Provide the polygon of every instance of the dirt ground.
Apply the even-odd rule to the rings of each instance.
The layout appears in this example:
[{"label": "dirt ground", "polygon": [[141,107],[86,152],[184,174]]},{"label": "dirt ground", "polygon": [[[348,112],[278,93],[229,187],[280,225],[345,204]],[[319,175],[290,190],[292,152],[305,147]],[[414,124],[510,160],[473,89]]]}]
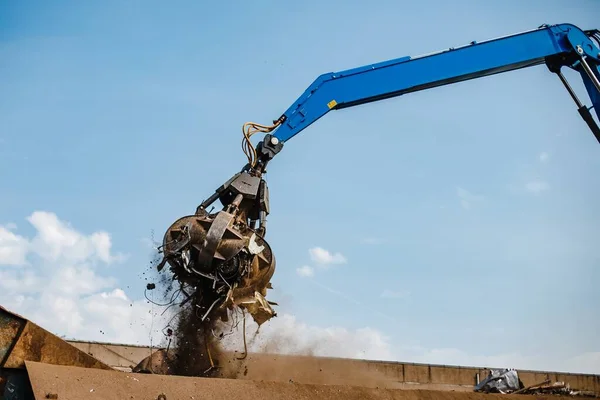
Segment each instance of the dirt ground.
[{"label": "dirt ground", "polygon": [[[275,399],[302,400],[309,399],[336,399],[341,398],[347,400],[362,399],[435,400],[492,400],[496,399],[513,400],[518,399],[523,400],[523,396],[515,395],[499,395],[464,392],[417,390],[404,390],[369,388],[344,385],[319,385],[243,380],[188,377],[132,373],[50,365],[27,361],[26,365],[36,399],[56,398],[61,400],[100,399],[109,400],[138,399],[177,400],[212,399],[230,399],[245,398],[270,400]],[[535,396],[536,400],[548,398],[561,399],[557,396]]]}]

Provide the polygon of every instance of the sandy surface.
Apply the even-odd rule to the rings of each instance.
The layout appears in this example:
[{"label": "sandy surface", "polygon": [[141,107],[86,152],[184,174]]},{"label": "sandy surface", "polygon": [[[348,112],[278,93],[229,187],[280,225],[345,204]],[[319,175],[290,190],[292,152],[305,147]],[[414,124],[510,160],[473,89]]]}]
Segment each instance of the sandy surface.
[{"label": "sandy surface", "polygon": [[[419,382],[419,389],[450,390],[472,392],[474,372],[467,370],[462,380],[455,376],[433,375],[434,380],[429,379],[429,369],[421,367],[423,376],[408,373],[401,367],[387,365],[383,363],[366,363],[359,360],[324,358],[305,356],[295,356],[256,354],[251,354],[243,361],[238,360],[235,354],[223,354],[219,362],[222,367],[216,377],[258,381],[289,382],[317,385],[359,386],[366,388],[405,389],[415,388],[415,382]],[[411,371],[419,367],[412,367]]]},{"label": "sandy surface", "polygon": [[[26,364],[36,399],[56,398],[60,400],[103,399],[109,400],[138,399],[188,400],[201,399],[287,399],[291,400],[310,399],[338,399],[351,400],[355,399],[452,400],[504,399],[509,400],[519,399],[523,400],[524,396],[494,395],[466,392],[384,389],[337,385],[320,385],[242,380],[203,378],[142,374],[52,365],[26,361]],[[536,399],[549,398],[558,399],[558,396],[535,396]]]}]

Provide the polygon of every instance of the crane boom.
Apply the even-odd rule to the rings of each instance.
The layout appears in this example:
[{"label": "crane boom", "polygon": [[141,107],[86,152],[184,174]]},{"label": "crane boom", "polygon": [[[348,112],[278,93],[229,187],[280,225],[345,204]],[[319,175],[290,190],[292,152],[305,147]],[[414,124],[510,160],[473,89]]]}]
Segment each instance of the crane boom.
[{"label": "crane boom", "polygon": [[[283,114],[278,121],[280,125],[273,135],[281,142],[286,142],[330,111],[354,106],[431,88],[542,64],[546,64],[552,72],[560,73],[560,67],[565,66],[579,70],[596,112],[600,119],[600,69],[600,49],[590,38],[594,32],[585,32],[570,23],[543,27],[533,30],[482,42],[472,42],[468,45],[418,57],[404,57],[338,72],[328,73],[319,76]],[[595,132],[596,136],[600,142],[600,133]],[[588,72],[584,69],[586,64],[590,67]]]},{"label": "crane boom", "polygon": [[[250,122],[243,125],[244,138],[242,146],[249,162],[198,206],[195,213],[181,218],[170,226],[164,236],[162,250],[164,257],[158,268],[159,272],[167,264],[182,287],[189,285],[195,288],[193,295],[188,296],[202,321],[218,318],[226,321],[228,311],[236,307],[248,310],[258,325],[277,315],[265,297],[275,270],[275,255],[265,240],[267,216],[270,212],[268,188],[264,176],[268,162],[283,149],[283,144],[330,111],[354,106],[448,84],[543,64],[558,75],[576,104],[580,114],[600,143],[600,130],[588,107],[581,102],[561,72],[563,66],[579,72],[597,115],[600,119],[600,35],[598,31],[583,31],[570,23],[550,26],[545,25],[534,30],[479,43],[473,42],[468,45],[414,58],[404,57],[335,73],[329,73],[319,76],[273,125],[262,125]],[[251,142],[251,136],[259,132],[267,133],[255,148]],[[217,199],[224,205],[220,211],[213,213],[207,210]]]}]

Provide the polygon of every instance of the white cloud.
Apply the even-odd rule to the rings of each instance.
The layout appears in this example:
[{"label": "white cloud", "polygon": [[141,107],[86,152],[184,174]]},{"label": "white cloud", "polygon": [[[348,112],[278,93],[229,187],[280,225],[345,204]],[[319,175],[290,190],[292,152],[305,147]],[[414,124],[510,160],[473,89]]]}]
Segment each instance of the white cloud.
[{"label": "white cloud", "polygon": [[[320,247],[314,247],[310,249],[309,248],[309,252],[311,259],[318,267],[325,268],[335,264],[342,264],[346,263],[346,258],[340,253],[332,253]],[[315,270],[312,266],[304,265],[296,269],[296,273],[300,276],[305,277],[313,277],[315,274]]]},{"label": "white cloud", "polygon": [[535,194],[539,194],[545,191],[549,190],[550,187],[548,183],[544,181],[539,179],[535,179],[526,183],[525,187],[528,192]]},{"label": "white cloud", "polygon": [[11,230],[17,227],[13,224],[8,224],[4,226],[0,226],[0,265],[14,265],[12,266],[23,265],[26,263],[26,256],[29,247],[29,243],[27,239],[12,232]]},{"label": "white cloud", "polygon": [[30,270],[18,271],[20,270],[10,270],[0,269],[0,292],[5,291],[17,291],[22,294],[25,293],[35,292],[37,287],[41,284],[39,277],[34,272]]},{"label": "white cloud", "polygon": [[[85,235],[50,212],[36,211],[26,219],[36,230],[30,239],[9,231],[15,226],[0,226],[0,304],[8,309],[24,316],[39,325],[59,335],[77,339],[149,344],[151,334],[155,344],[162,338],[161,331],[169,315],[159,316],[163,308],[151,306],[146,300],[132,300],[117,285],[118,281],[113,277],[104,275],[102,266],[125,260],[125,255],[113,253],[110,234],[100,231]],[[8,268],[9,265],[21,265],[21,268]]]},{"label": "white cloud", "polygon": [[539,161],[542,162],[546,162],[549,158],[549,154],[546,152],[541,152],[539,156]]},{"label": "white cloud", "polygon": [[461,187],[456,187],[457,196],[459,197],[460,203],[463,208],[468,210],[472,208],[473,203],[480,202],[485,198],[481,195],[476,195]]},{"label": "white cloud", "polygon": [[105,263],[109,263],[122,260],[124,256],[120,254],[113,256],[110,251],[112,245],[110,235],[104,231],[95,232],[88,236],[86,236],[72,228],[69,223],[59,220],[55,214],[42,211],[35,211],[27,220],[33,225],[37,232],[31,243],[35,252],[47,260],[55,262],[60,260],[68,262],[80,262],[86,259],[88,262],[99,261]]},{"label": "white cloud", "polygon": [[334,254],[320,247],[312,247],[309,251],[311,258],[314,262],[322,266],[326,266],[336,264],[342,264],[346,263],[346,258],[340,253],[336,253]]},{"label": "white cloud", "polygon": [[403,290],[399,291],[395,291],[387,289],[386,289],[381,293],[380,297],[390,299],[401,299],[406,298],[410,296],[410,292],[408,291]]},{"label": "white cloud", "polygon": [[306,277],[310,277],[314,276],[314,269],[311,267],[307,265],[305,265],[301,267],[296,269],[296,271],[299,276]]},{"label": "white cloud", "polygon": [[98,276],[98,274],[88,266],[83,263],[78,265],[67,265],[57,270],[53,275],[50,282],[51,285],[57,285],[61,287],[61,293],[65,295],[72,295],[76,296],[92,294],[98,291],[110,288],[116,284],[115,278]]}]

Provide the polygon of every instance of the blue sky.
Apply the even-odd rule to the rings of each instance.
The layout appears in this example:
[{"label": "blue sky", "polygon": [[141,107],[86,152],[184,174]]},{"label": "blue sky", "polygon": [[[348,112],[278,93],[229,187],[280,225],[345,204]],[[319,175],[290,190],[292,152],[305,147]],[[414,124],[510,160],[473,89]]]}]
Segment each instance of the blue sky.
[{"label": "blue sky", "polygon": [[[476,362],[496,356],[515,355],[494,360],[600,372],[599,266],[600,148],[558,79],[541,66],[416,93],[330,113],[290,141],[272,163],[267,177],[271,195],[268,239],[276,254],[278,267],[269,297],[281,304],[278,310],[314,327],[372,328],[388,339],[390,359],[430,357],[431,362]],[[238,2],[222,3],[180,2],[169,7],[163,2],[4,2],[0,7],[0,225],[23,238],[36,238],[40,230],[25,219],[37,210],[52,213],[85,236],[101,230],[110,233],[112,250],[127,257],[101,271],[131,299],[143,299],[144,272],[153,256],[147,242],[153,233],[156,241],[176,218],[193,212],[196,206],[242,166],[241,125],[248,120],[267,124],[280,115],[319,74],[404,56],[414,56],[535,28],[544,23],[572,23],[584,29],[598,28],[599,3],[594,1],[422,1],[416,2]],[[308,253],[316,246],[341,255],[345,262],[320,268]],[[577,74],[567,74],[582,99],[589,101]],[[300,277],[296,271],[306,265],[314,269],[314,277]],[[0,272],[22,274],[10,266],[0,266]],[[457,351],[473,357],[451,358]]]}]

